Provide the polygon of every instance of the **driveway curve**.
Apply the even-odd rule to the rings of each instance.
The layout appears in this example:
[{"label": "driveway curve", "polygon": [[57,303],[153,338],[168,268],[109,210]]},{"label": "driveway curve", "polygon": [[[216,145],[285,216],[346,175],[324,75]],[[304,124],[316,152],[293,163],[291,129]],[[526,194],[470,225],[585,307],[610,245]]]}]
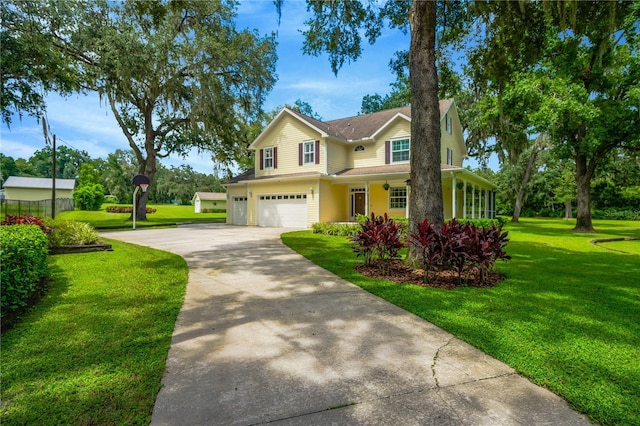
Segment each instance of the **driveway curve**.
[{"label": "driveway curve", "polygon": [[152,416],[152,425],[474,425],[590,425],[586,417],[571,410],[563,399],[521,377],[510,368],[431,324],[367,292],[308,261],[282,244],[279,236],[285,229],[228,226],[219,224],[192,224],[176,228],[102,233],[104,237],[156,248],[181,255],[189,265],[189,279],[184,303],[176,323],[162,384]]}]

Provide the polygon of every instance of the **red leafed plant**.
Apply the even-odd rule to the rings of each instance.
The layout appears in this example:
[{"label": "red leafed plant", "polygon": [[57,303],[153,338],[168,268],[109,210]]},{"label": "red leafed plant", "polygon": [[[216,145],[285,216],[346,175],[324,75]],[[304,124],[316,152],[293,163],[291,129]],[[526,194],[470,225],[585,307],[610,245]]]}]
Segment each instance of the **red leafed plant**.
[{"label": "red leafed plant", "polygon": [[377,217],[372,213],[370,218],[360,225],[362,229],[352,240],[353,250],[358,257],[362,256],[367,266],[375,264],[384,272],[388,272],[389,264],[390,260],[399,258],[399,251],[404,245],[400,236],[401,224],[388,217],[386,213],[382,216]]},{"label": "red leafed plant", "polygon": [[42,218],[25,214],[19,215],[7,214],[5,218],[1,223],[1,225],[14,225],[27,224],[36,225],[40,227],[42,231],[46,233],[48,229],[45,225]]}]

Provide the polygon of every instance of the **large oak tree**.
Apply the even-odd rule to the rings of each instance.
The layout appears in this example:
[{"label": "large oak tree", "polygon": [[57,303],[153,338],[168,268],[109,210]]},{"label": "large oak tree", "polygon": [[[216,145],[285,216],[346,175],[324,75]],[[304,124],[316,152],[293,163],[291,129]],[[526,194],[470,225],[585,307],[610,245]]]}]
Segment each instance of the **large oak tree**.
[{"label": "large oak tree", "polygon": [[[153,184],[157,168],[156,159],[173,154],[184,155],[194,148],[210,152],[219,163],[230,165],[240,151],[246,148],[246,126],[260,111],[264,98],[275,82],[275,67],[276,57],[274,36],[261,36],[255,31],[235,29],[235,1],[161,1],[87,2],[70,0],[63,2],[15,1],[7,5],[14,17],[9,30],[18,38],[32,31],[42,34],[51,47],[71,65],[84,89],[97,92],[111,109],[137,159],[138,173],[147,175]],[[143,193],[138,204],[137,220],[146,220],[147,193]]]}]

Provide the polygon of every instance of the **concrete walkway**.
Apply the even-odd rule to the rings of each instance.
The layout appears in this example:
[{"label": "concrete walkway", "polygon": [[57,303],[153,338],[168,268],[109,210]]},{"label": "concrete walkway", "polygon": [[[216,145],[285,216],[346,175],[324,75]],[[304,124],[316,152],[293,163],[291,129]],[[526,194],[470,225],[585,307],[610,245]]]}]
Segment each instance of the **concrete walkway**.
[{"label": "concrete walkway", "polygon": [[152,418],[153,425],[449,425],[589,425],[585,417],[571,410],[561,398],[519,376],[508,366],[486,355],[431,324],[335,276],[285,247],[278,238],[282,229],[199,224],[176,228],[102,233],[106,237],[177,253],[186,259],[190,270],[186,298],[176,324],[161,390],[158,395]]}]

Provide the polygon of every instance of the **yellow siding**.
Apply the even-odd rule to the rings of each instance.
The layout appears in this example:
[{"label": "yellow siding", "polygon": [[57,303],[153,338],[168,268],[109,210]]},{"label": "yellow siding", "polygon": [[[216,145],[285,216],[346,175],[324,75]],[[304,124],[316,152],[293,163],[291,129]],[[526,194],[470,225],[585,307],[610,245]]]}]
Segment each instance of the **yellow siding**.
[{"label": "yellow siding", "polygon": [[348,197],[347,186],[343,185],[334,185],[327,181],[320,181],[320,215],[319,213],[320,222],[339,222],[348,220]]},{"label": "yellow siding", "polygon": [[327,141],[328,157],[327,174],[333,174],[350,167],[349,160],[349,150],[353,150],[353,147]]},{"label": "yellow siding", "polygon": [[365,148],[365,152],[351,152],[353,168],[379,166],[385,164],[385,141],[400,138],[405,138],[410,136],[410,122],[398,117],[395,122],[388,126],[383,132],[376,136],[376,140],[375,144],[364,144]]},{"label": "yellow siding", "polygon": [[[256,177],[281,175],[285,174],[309,172],[319,172],[323,173],[326,171],[324,163],[325,159],[325,142],[321,140],[320,145],[320,164],[307,165],[299,166],[298,149],[298,144],[307,141],[316,140],[320,140],[320,134],[314,131],[299,121],[289,116],[285,116],[263,137],[259,145],[255,147],[255,153]],[[260,170],[260,149],[267,147],[277,147],[277,169]]]},{"label": "yellow siding", "polygon": [[[5,198],[8,200],[33,201],[50,200],[52,196],[52,189],[45,189],[13,188],[5,188]],[[56,198],[73,198],[73,190],[63,189],[56,189]]]},{"label": "yellow siding", "polygon": [[447,164],[447,148],[451,149],[453,153],[453,158],[452,165],[462,167],[465,152],[463,152],[464,143],[464,139],[460,125],[459,117],[454,107],[448,111],[448,115],[451,117],[452,125],[452,132],[450,135],[446,130],[446,124],[444,116],[441,122],[441,164]]},{"label": "yellow siding", "polygon": [[[398,208],[390,209],[390,193],[388,190],[384,190],[383,185],[386,181],[380,181],[378,182],[371,182],[369,188],[369,214],[373,213],[377,216],[381,216],[386,212],[391,217],[398,218],[402,218],[406,217],[406,208]],[[405,187],[405,181],[388,181],[387,183],[392,187]]]}]

